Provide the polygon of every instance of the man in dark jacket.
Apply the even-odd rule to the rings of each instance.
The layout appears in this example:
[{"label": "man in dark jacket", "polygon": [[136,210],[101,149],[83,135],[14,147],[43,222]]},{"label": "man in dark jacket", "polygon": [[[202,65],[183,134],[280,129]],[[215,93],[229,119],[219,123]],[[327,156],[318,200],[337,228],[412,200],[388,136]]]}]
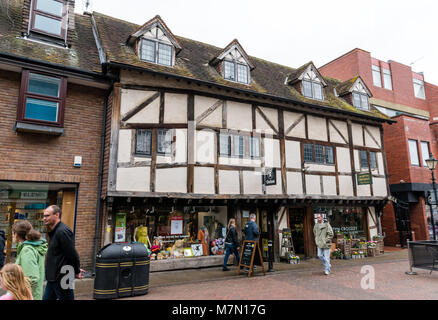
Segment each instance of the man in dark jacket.
[{"label": "man in dark jacket", "polygon": [[246,223],[244,228],[245,240],[248,240],[257,241],[260,234],[258,227],[255,221],[256,221],[256,216],[253,212],[251,215],[250,213],[250,221],[249,221]]},{"label": "man in dark jacket", "polygon": [[44,294],[43,300],[74,300],[73,283],[75,277],[81,280],[84,270],[80,269],[80,263],[79,256],[75,248],[74,241],[74,235],[70,228],[61,222],[61,210],[57,205],[52,205],[45,210],[43,216],[44,223],[48,229],[49,241],[49,246],[46,258],[46,277],[47,283]]},{"label": "man in dark jacket", "polygon": [[0,230],[0,270],[3,267],[5,259],[4,249],[5,247],[5,232],[2,230]]}]

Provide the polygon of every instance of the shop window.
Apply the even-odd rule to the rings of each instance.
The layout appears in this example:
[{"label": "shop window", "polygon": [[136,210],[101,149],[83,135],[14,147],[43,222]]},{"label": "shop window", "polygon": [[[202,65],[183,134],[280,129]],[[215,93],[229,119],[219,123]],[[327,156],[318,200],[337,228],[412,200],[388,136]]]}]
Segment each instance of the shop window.
[{"label": "shop window", "polygon": [[62,77],[57,77],[24,70],[22,74],[22,80],[20,93],[19,108],[17,115],[18,121],[37,123],[48,125],[61,126],[63,125],[64,110],[66,91],[66,79]]},{"label": "shop window", "polygon": [[151,156],[152,152],[152,131],[150,130],[143,129],[140,129],[136,130],[136,144],[135,153],[136,155]]},{"label": "shop window", "polygon": [[12,233],[11,228],[14,223],[20,220],[28,220],[32,225],[34,229],[40,232],[43,239],[47,239],[47,231],[43,221],[43,213],[46,208],[51,205],[57,205],[62,209],[61,221],[67,225],[73,231],[75,230],[76,194],[76,184],[47,183],[22,182],[10,181],[0,181],[0,230],[6,231],[7,239],[6,249],[8,257],[13,260],[16,254],[16,244],[12,242]]},{"label": "shop window", "polygon": [[157,154],[164,155],[170,155],[172,152],[172,143],[173,131],[171,130],[159,129],[161,130],[157,130]]},{"label": "shop window", "polygon": [[30,25],[30,30],[34,32],[42,33],[54,37],[64,39],[67,27],[67,1],[59,0],[34,0],[33,2],[31,18]]},{"label": "shop window", "polygon": [[321,164],[334,164],[334,158],[333,147],[329,146],[317,145],[318,144],[312,145],[314,144],[304,144],[304,161],[307,162],[311,162]]},{"label": "shop window", "polygon": [[366,235],[367,233],[365,229],[366,223],[366,217],[364,213],[362,208],[350,207],[318,207],[314,209],[315,215],[319,213],[326,217],[328,221],[332,227],[334,232],[343,234],[351,239],[366,239]]},{"label": "shop window", "polygon": [[417,143],[417,140],[408,140],[410,156],[411,165],[414,166],[420,166],[419,159]]}]

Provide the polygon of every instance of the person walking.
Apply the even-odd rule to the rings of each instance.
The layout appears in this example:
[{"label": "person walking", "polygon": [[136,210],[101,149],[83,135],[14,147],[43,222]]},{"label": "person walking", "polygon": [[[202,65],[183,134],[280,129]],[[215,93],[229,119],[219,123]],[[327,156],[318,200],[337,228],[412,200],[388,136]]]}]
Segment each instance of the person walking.
[{"label": "person walking", "polygon": [[244,228],[245,240],[257,241],[260,234],[259,229],[256,223],[256,215],[253,213],[251,213],[250,216],[250,220],[246,223]]},{"label": "person walking", "polygon": [[44,263],[45,265],[45,258],[48,247],[46,240],[41,239],[41,234],[37,231],[33,229],[29,221],[23,220],[15,223],[12,228],[12,234],[14,242],[17,243],[17,257],[15,263],[21,266],[25,277],[29,278],[34,300],[42,300],[43,294],[43,289],[45,270]]},{"label": "person walking", "polygon": [[70,228],[61,222],[62,213],[60,208],[54,204],[45,209],[43,216],[43,221],[48,230],[49,239],[49,244],[46,262],[46,278],[47,282],[43,297],[43,300],[74,300],[74,293],[72,287],[74,278],[68,278],[67,282],[65,277],[72,276],[71,272],[74,272],[74,277],[78,279],[82,279],[84,270],[80,269],[80,260],[74,244],[74,235]]},{"label": "person walking", "polygon": [[330,257],[330,251],[332,239],[334,235],[332,228],[328,222],[324,222],[324,220],[321,214],[317,214],[317,222],[314,227],[313,231],[318,252],[317,253],[318,257],[322,262],[324,267],[324,271],[325,275],[329,275],[331,270]]},{"label": "person walking", "polygon": [[26,278],[24,276],[22,269],[19,265],[11,263],[7,263],[0,271],[0,281],[2,289],[7,293],[0,297],[0,300],[33,300],[30,281]]},{"label": "person walking", "polygon": [[5,247],[5,239],[6,241],[5,232],[2,230],[0,230],[0,270],[3,266],[5,261],[5,255],[4,251]]},{"label": "person walking", "polygon": [[239,262],[239,256],[238,249],[239,251],[239,246],[236,228],[236,224],[235,219],[231,218],[229,221],[228,226],[228,231],[225,240],[225,251],[226,249],[223,266],[223,271],[228,271],[230,270],[227,266],[228,259],[231,253],[233,253],[238,264]]}]

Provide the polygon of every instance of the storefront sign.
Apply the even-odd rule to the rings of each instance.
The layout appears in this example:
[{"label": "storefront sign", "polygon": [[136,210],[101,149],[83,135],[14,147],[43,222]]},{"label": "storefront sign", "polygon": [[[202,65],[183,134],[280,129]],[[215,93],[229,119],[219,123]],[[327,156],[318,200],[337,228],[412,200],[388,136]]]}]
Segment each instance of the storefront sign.
[{"label": "storefront sign", "polygon": [[276,168],[265,168],[265,173],[263,176],[263,184],[267,186],[274,185],[278,184],[277,183],[276,178]]},{"label": "storefront sign", "polygon": [[181,216],[174,216],[172,217],[171,218],[171,235],[179,235],[183,233],[183,217]]},{"label": "storefront sign", "polygon": [[126,224],[126,213],[116,213],[116,219],[115,224],[116,222],[115,229],[115,242],[125,242]]},{"label": "storefront sign", "polygon": [[372,177],[370,173],[365,173],[361,174],[357,174],[357,181],[358,185],[363,185],[372,184]]},{"label": "storefront sign", "polygon": [[47,199],[48,193],[46,192],[21,192],[21,199]]}]

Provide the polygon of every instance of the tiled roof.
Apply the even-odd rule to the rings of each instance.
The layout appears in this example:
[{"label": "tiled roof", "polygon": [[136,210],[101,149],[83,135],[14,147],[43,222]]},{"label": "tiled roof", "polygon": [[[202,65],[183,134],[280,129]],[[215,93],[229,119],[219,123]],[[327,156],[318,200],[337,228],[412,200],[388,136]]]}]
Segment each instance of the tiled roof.
[{"label": "tiled roof", "polygon": [[353,78],[343,82],[337,85],[336,90],[339,96],[341,96],[349,93],[351,88],[359,77],[357,76]]},{"label": "tiled roof", "polygon": [[71,44],[71,48],[64,48],[59,46],[46,44],[40,42],[23,39],[21,33],[23,0],[9,1],[9,7],[7,12],[3,7],[0,11],[0,53],[17,56],[48,63],[60,65],[88,72],[101,72],[101,66],[97,49],[92,31],[90,16],[75,14],[75,29],[72,35]]},{"label": "tiled roof", "polygon": [[340,110],[388,120],[388,117],[377,110],[365,111],[356,109],[341,98],[335,96],[333,89],[342,83],[338,80],[322,77],[328,83],[324,90],[325,101],[319,101],[306,98],[290,85],[285,84],[285,79],[303,72],[312,61],[297,69],[284,66],[254,57],[249,56],[255,68],[251,72],[251,84],[245,85],[225,80],[209,62],[220,54],[224,49],[185,38],[176,36],[183,49],[177,56],[174,68],[141,61],[136,54],[134,49],[126,44],[128,37],[140,27],[132,23],[94,12],[94,16],[103,47],[107,57],[107,62],[120,64],[144,69],[198,80],[229,87],[277,97],[297,102],[302,102],[331,109]]}]

